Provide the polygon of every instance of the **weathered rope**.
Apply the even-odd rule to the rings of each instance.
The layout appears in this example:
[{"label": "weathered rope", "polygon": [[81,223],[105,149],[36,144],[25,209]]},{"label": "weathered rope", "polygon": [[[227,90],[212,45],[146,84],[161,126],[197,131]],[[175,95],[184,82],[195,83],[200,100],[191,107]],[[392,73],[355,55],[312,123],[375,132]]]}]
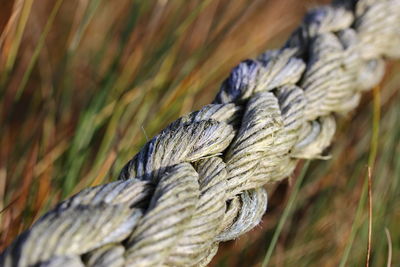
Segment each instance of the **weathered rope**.
[{"label": "weathered rope", "polygon": [[281,180],[291,174],[299,159],[320,157],[326,147],[330,144],[335,131],[334,113],[345,113],[357,106],[362,91],[373,87],[381,80],[384,70],[383,57],[395,58],[400,56],[400,0],[361,0],[357,1],[338,1],[330,5],[310,10],[299,30],[295,31],[282,49],[266,52],[257,59],[240,63],[222,85],[221,89],[213,103],[174,122],[151,140],[123,169],[118,181],[84,190],[63,202],[40,219],[0,255],[0,266],[205,266],[217,252],[219,242],[234,239],[248,231],[259,223],[267,205],[267,196],[263,184]]}]

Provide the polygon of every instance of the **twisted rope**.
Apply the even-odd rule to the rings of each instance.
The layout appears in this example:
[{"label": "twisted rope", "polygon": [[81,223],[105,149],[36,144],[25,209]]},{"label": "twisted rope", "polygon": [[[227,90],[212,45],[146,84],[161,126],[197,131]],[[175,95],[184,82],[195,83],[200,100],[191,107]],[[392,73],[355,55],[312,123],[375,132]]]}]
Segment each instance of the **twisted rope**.
[{"label": "twisted rope", "polygon": [[283,179],[292,173],[298,160],[322,157],[325,148],[330,144],[335,131],[334,113],[345,113],[357,107],[362,91],[372,88],[381,80],[384,72],[384,57],[395,58],[400,57],[400,0],[361,0],[357,1],[337,1],[331,5],[313,9],[306,16],[301,26],[292,35],[282,49],[266,52],[258,58],[241,62],[224,82],[213,103],[174,122],[151,140],[122,170],[118,181],[87,189],[64,201],[40,219],[0,255],[0,266],[205,266],[217,252],[219,242],[234,239],[250,230],[259,223],[267,207],[267,194],[262,185]]}]

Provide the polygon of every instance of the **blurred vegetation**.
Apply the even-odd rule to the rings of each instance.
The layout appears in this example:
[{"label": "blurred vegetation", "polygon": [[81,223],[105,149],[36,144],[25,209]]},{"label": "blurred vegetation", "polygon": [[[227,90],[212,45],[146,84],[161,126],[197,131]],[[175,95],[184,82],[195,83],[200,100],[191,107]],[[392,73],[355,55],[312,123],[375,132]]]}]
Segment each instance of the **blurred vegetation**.
[{"label": "blurred vegetation", "polygon": [[[86,187],[115,180],[122,166],[141,148],[144,143],[174,119],[211,101],[230,69],[244,59],[255,56],[269,48],[279,47],[300,21],[307,8],[328,1],[268,0],[185,0],[117,1],[87,0],[2,0],[0,11],[0,132],[0,249],[4,248],[36,219],[60,200]],[[295,182],[302,165],[291,178],[277,185],[268,185],[270,200],[269,209],[261,225],[251,232],[237,240],[223,244],[211,265],[220,266],[260,266],[274,235],[278,238],[269,266],[336,266],[341,262],[351,266],[365,265],[368,240],[367,169],[372,166],[372,266],[383,266],[388,262],[390,248],[393,266],[400,263],[400,143],[400,121],[399,66],[391,61],[384,82],[372,93],[366,93],[358,110],[344,118],[339,118],[339,128],[331,152],[332,160],[311,162],[302,180]],[[282,231],[275,231],[284,210],[288,216],[281,220]],[[288,211],[287,201],[292,196],[293,207]],[[378,149],[376,156],[370,151],[375,145]],[[373,131],[380,134],[373,138]]]}]

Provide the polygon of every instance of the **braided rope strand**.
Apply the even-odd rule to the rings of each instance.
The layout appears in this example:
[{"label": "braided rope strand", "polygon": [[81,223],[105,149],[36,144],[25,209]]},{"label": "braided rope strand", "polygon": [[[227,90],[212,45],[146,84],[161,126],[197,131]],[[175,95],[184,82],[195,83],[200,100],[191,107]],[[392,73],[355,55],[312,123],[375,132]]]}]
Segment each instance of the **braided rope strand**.
[{"label": "braided rope strand", "polygon": [[41,218],[0,255],[0,266],[206,266],[217,252],[219,242],[235,239],[259,224],[267,206],[267,194],[263,186],[268,183],[280,181],[292,173],[299,159],[323,158],[323,152],[330,145],[336,129],[334,113],[347,113],[358,105],[361,93],[379,83],[384,73],[384,58],[400,58],[400,0],[354,0],[350,1],[335,1],[332,5],[319,7],[308,12],[302,24],[291,36],[283,48],[265,53],[256,59],[244,61],[234,68],[212,103],[173,122],[145,145],[142,149],[122,170],[118,181],[84,190],[61,203]]}]

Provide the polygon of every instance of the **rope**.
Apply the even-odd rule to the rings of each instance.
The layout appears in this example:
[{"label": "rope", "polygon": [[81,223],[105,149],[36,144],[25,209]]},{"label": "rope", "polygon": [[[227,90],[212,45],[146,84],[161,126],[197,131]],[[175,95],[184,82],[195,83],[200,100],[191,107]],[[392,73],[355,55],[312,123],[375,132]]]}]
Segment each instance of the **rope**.
[{"label": "rope", "polygon": [[0,256],[0,266],[206,266],[217,252],[219,242],[235,239],[259,224],[267,206],[267,195],[263,185],[283,179],[292,173],[299,159],[320,158],[330,143],[335,131],[334,113],[343,114],[355,108],[359,102],[361,93],[379,83],[384,73],[384,58],[400,58],[400,0],[356,0],[350,1],[336,1],[332,5],[315,8],[307,14],[302,24],[292,35],[283,48],[265,53],[258,58],[240,63],[223,83],[213,103],[174,122],[151,140],[122,170],[118,181],[84,190],[61,203],[41,218],[27,231],[22,234]]}]

